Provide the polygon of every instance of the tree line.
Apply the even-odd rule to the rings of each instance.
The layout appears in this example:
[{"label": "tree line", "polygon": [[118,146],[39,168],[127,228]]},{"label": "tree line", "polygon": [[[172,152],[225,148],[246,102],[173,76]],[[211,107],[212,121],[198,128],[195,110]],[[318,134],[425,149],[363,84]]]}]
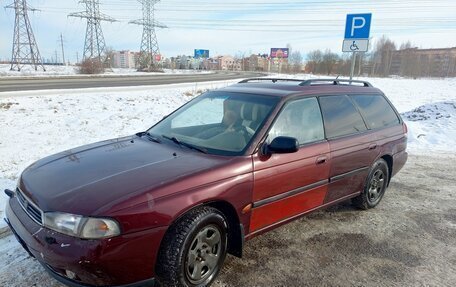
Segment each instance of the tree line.
[{"label": "tree line", "polygon": [[[440,49],[419,49],[413,46],[410,41],[403,43],[398,46],[395,42],[384,36],[375,43],[371,52],[367,53],[357,53],[354,73],[358,76],[376,76],[385,77],[393,75],[416,78],[423,77],[456,77],[456,48]],[[316,74],[336,75],[349,76],[351,67],[351,53],[340,55],[328,49],[324,51],[320,50],[315,50],[308,53],[305,68],[305,72]]]}]

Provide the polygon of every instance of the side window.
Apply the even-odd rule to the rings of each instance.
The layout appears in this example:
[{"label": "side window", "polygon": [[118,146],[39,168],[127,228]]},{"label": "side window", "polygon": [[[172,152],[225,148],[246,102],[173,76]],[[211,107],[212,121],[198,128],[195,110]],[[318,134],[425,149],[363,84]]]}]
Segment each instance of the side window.
[{"label": "side window", "polygon": [[298,100],[287,103],[285,107],[281,112],[269,133],[268,140],[270,142],[275,138],[279,136],[284,136],[293,137],[297,139],[300,145],[322,140],[324,139],[324,131],[322,118],[318,102],[316,98],[308,98],[304,99]]},{"label": "side window", "polygon": [[353,134],[367,130],[366,126],[360,114],[347,96],[325,96],[320,98],[320,102],[324,120],[327,137],[330,138]]},{"label": "side window", "polygon": [[386,127],[399,124],[400,122],[398,117],[390,105],[383,96],[379,95],[356,95],[351,97],[358,107],[366,120],[369,128],[374,129]]}]

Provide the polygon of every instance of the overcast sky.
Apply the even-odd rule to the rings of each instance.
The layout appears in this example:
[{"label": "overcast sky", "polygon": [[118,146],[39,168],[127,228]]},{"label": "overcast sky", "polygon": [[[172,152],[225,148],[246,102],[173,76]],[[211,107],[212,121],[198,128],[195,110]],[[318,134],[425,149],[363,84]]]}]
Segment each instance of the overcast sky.
[{"label": "overcast sky", "polygon": [[[424,48],[449,47],[456,47],[456,0],[417,0],[413,1],[397,0],[368,1],[364,0],[339,1],[325,0],[302,0],[290,1],[268,0],[235,0],[231,1],[205,0],[180,1],[175,0],[163,0],[156,5],[156,19],[169,27],[165,29],[158,29],[157,34],[161,52],[166,57],[182,54],[191,55],[194,49],[210,49],[211,55],[232,54],[268,53],[271,47],[284,47],[289,43],[293,48],[305,54],[314,49],[330,49],[335,52],[341,53],[346,15],[352,13],[373,13],[371,34],[372,42],[384,35],[399,43],[409,40],[416,46]],[[42,57],[51,58],[57,49],[60,58],[59,37],[61,32],[64,37],[65,54],[74,62],[77,53],[82,56],[85,35],[86,19],[66,17],[69,13],[83,11],[84,5],[72,0],[28,0],[29,5],[40,10],[29,14]],[[103,22],[102,27],[107,45],[116,50],[127,49],[137,51],[140,45],[142,28],[128,22],[142,17],[141,4],[134,0],[101,0],[100,11],[120,21],[115,23]],[[11,58],[12,38],[14,23],[14,9],[0,9],[0,59],[5,60]],[[14,0],[0,0],[1,6],[5,6]]]}]

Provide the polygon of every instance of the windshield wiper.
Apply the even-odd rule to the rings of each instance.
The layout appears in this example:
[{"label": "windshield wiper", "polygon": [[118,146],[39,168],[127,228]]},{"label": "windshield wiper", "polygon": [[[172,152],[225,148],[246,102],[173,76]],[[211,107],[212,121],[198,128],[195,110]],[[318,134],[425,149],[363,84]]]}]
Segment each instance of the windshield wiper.
[{"label": "windshield wiper", "polygon": [[145,134],[148,138],[150,140],[157,143],[161,143],[161,140],[157,137],[153,135],[148,132],[145,133]]},{"label": "windshield wiper", "polygon": [[170,140],[177,144],[181,146],[184,146],[191,149],[198,151],[202,153],[207,154],[207,150],[204,149],[197,146],[191,145],[193,144],[186,143],[181,141],[175,137],[171,137],[164,135],[161,136],[164,138]]}]

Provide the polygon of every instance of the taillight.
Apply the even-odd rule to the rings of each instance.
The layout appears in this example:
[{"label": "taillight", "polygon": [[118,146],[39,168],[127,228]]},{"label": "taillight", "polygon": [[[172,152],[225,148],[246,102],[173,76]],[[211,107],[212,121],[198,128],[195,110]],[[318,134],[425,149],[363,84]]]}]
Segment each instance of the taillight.
[{"label": "taillight", "polygon": [[403,131],[405,135],[408,135],[408,128],[405,122],[403,124]]}]

